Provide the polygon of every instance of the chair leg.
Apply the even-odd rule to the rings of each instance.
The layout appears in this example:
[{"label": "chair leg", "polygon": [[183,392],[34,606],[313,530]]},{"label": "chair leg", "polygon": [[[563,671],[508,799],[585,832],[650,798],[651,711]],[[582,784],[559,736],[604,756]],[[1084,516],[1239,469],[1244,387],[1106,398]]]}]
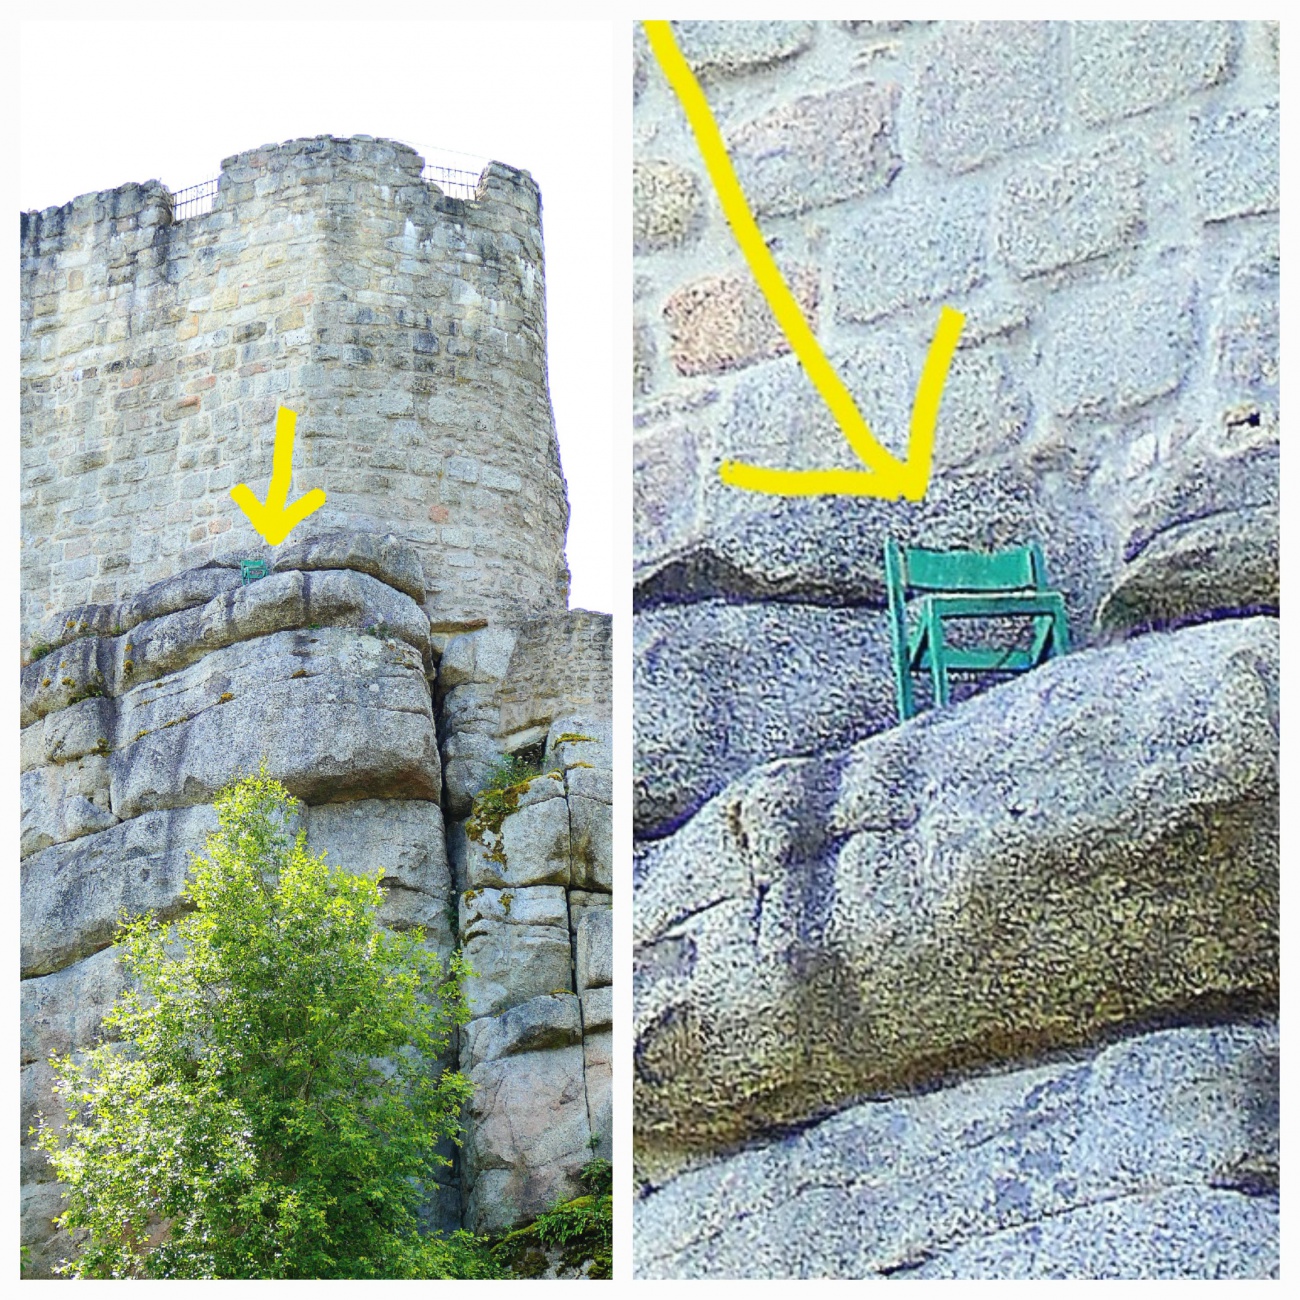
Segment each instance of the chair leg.
[{"label": "chair leg", "polygon": [[914,716],[916,712],[911,674],[911,666],[907,643],[906,623],[904,618],[892,628],[892,653],[895,676],[896,698],[900,724]]},{"label": "chair leg", "polygon": [[917,711],[915,703],[913,686],[910,667],[905,660],[900,664],[896,664],[896,695],[900,722],[904,722],[913,717]]},{"label": "chair leg", "polygon": [[1066,619],[1063,605],[1058,605],[1052,615],[1052,631],[1051,636],[1053,657],[1065,656],[1069,651],[1068,625]]},{"label": "chair leg", "polygon": [[935,707],[943,707],[949,703],[949,683],[941,616],[931,607],[928,633],[930,644],[930,662],[933,686],[933,698]]}]

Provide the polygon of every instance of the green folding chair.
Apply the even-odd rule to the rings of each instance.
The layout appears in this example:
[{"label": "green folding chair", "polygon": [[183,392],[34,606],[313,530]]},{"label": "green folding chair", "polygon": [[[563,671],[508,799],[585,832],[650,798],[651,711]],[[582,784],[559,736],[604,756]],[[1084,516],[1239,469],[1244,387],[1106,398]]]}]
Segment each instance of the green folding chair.
[{"label": "green folding chair", "polygon": [[[892,537],[885,544],[885,570],[897,698],[900,722],[917,714],[912,675],[930,673],[935,707],[948,704],[951,673],[982,674],[1028,671],[1052,657],[1068,653],[1068,633],[1063,596],[1048,587],[1044,558],[1038,543],[993,553],[901,547]],[[1033,633],[1030,647],[953,646],[945,640],[945,619],[1002,618],[1032,619]]]}]

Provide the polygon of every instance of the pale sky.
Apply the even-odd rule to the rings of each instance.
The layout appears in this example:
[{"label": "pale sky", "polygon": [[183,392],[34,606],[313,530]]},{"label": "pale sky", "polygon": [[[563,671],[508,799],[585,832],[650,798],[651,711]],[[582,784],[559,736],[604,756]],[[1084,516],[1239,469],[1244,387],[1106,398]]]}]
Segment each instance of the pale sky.
[{"label": "pale sky", "polygon": [[[567,549],[573,606],[613,612],[615,559],[624,551],[612,532],[630,525],[615,517],[614,442],[615,324],[623,325],[627,306],[615,312],[614,220],[613,30],[607,21],[485,22],[26,22],[22,23],[21,96],[20,138],[19,201],[24,211],[62,204],[82,193],[156,178],[175,190],[218,176],[221,159],[258,145],[323,134],[397,138],[420,148],[430,160],[477,170],[479,160],[494,159],[530,171],[542,191],[546,264],[550,387],[571,509]],[[473,158],[431,158],[428,146],[463,151]]]}]

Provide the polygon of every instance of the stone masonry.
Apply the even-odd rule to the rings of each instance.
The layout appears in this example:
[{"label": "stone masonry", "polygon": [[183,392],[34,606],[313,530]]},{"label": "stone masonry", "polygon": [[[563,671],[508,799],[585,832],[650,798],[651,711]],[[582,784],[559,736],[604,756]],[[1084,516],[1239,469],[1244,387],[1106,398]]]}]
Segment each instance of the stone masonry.
[{"label": "stone masonry", "polygon": [[[309,848],[354,871],[384,870],[385,924],[420,928],[441,955],[462,947],[477,973],[467,991],[474,1016],[450,1056],[477,1084],[456,1164],[426,1209],[430,1227],[500,1231],[581,1190],[576,1174],[593,1155],[610,1155],[611,901],[610,618],[566,607],[566,501],[547,389],[540,197],[528,174],[492,162],[471,201],[453,200],[420,179],[422,159],[393,141],[320,138],[261,148],[225,161],[213,211],[177,222],[164,186],[129,185],[23,218],[22,1121],[22,1231],[33,1276],[48,1276],[69,1245],[51,1226],[61,1191],[27,1133],[38,1111],[56,1117],[49,1057],[90,1045],[123,979],[110,946],[121,910],[175,916],[192,853],[202,851],[217,790],[261,762],[300,799]],[[299,412],[293,494],[322,486],[329,500],[279,547],[265,547],[228,495],[235,481],[265,492],[277,406]],[[464,829],[484,780],[510,754],[545,768],[492,833],[473,838]],[[268,576],[243,585],[240,559],[265,559]]]}]

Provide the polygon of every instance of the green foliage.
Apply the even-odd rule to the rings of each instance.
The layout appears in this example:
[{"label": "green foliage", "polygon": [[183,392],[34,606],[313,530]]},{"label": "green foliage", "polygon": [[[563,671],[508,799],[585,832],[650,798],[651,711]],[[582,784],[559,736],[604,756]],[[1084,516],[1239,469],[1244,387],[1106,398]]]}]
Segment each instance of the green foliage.
[{"label": "green foliage", "polygon": [[519,796],[526,791],[531,781],[542,775],[541,766],[509,754],[495,766],[474,798],[472,812],[466,823],[466,832],[469,838],[481,843],[486,832],[499,834],[504,818],[517,809]]},{"label": "green foliage", "polygon": [[537,1248],[559,1248],[560,1262],[571,1270],[578,1271],[586,1261],[590,1261],[586,1276],[592,1279],[612,1278],[612,1166],[604,1159],[593,1159],[581,1170],[580,1179],[587,1190],[586,1194],[566,1202],[558,1202],[527,1226],[507,1235],[494,1249],[498,1258],[512,1263],[520,1274],[535,1275],[546,1266],[547,1261]]},{"label": "green foliage", "polygon": [[500,1266],[466,1233],[444,1240],[419,1235],[415,1215],[438,1164],[437,1143],[460,1136],[459,1112],[471,1089],[464,1076],[435,1067],[455,1026],[469,1018],[459,982],[469,969],[457,953],[445,971],[417,931],[389,934],[376,921],[382,895],[376,877],[353,876],[307,854],[303,835],[288,834],[295,801],[263,772],[231,785],[217,799],[218,826],[184,887],[191,912],[170,928],[144,916],[122,924],[118,955],[134,982],[104,1019],[122,1041],[54,1062],[69,1121],[62,1138],[43,1117],[38,1142],[69,1189],[61,1226],[83,1232],[83,1251],[61,1270],[79,1278],[372,1278],[500,1275]]}]

